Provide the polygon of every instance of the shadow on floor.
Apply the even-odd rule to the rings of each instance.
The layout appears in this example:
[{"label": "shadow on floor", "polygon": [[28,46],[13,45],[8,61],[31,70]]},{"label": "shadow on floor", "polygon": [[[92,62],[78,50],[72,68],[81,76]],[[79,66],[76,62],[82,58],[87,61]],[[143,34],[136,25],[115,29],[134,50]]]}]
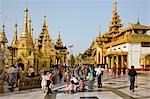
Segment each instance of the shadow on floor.
[{"label": "shadow on floor", "polygon": [[57,92],[53,92],[52,94],[46,94],[44,98],[45,99],[56,99],[56,96]]}]

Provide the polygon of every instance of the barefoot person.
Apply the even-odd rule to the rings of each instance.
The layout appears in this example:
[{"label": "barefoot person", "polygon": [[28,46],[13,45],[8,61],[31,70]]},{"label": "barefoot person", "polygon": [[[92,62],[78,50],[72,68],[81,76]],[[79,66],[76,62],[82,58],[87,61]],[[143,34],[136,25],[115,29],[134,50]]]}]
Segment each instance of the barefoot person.
[{"label": "barefoot person", "polygon": [[41,87],[42,90],[42,92],[43,90],[45,94],[47,82],[47,76],[45,71],[43,75],[42,73],[41,79],[42,77],[41,85],[42,89]]},{"label": "barefoot person", "polygon": [[130,85],[129,89],[133,92],[134,92],[134,87],[135,81],[135,77],[137,77],[137,73],[134,68],[134,66],[131,66],[131,69],[128,73],[128,74],[130,78]]}]

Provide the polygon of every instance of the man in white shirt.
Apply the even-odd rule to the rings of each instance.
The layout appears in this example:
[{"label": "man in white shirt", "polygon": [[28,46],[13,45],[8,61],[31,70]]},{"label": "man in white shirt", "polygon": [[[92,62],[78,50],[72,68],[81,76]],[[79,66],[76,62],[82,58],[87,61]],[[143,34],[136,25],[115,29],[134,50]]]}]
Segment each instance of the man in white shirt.
[{"label": "man in white shirt", "polygon": [[100,65],[97,69],[95,69],[97,77],[98,75],[97,79],[98,77],[97,81],[99,82],[97,82],[98,86],[98,88],[102,88],[101,76],[102,76],[104,70],[103,67],[102,69]]},{"label": "man in white shirt", "polygon": [[75,85],[78,85],[79,83],[77,79],[73,74],[71,80],[73,80]]},{"label": "man in white shirt", "polygon": [[16,73],[15,66],[13,64],[8,70],[9,79],[8,84],[9,82],[9,90],[12,91],[13,91],[15,82],[16,82],[16,78],[14,77],[16,77]]}]

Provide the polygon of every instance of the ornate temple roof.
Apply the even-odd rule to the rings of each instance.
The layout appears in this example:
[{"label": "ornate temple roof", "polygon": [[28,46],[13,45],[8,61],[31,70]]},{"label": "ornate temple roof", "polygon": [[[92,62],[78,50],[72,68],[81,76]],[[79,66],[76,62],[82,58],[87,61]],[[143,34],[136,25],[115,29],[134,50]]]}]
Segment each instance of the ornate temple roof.
[{"label": "ornate temple roof", "polygon": [[0,34],[0,42],[3,43],[7,43],[8,42],[5,34],[5,25],[3,25],[3,29],[1,33]]},{"label": "ornate temple roof", "polygon": [[104,35],[99,35],[96,39],[96,41],[98,45],[98,46],[102,46],[104,43],[105,45],[103,46],[109,47],[109,46],[113,46],[124,43],[129,42],[150,42],[150,35],[146,34],[147,31],[150,30],[150,26],[141,25],[139,19],[138,20],[136,24],[128,24],[130,25],[126,28],[120,28],[122,27],[121,20],[119,19],[120,17],[117,12],[117,2],[118,1],[114,0],[114,6],[112,19],[110,23],[108,32],[104,33],[102,34]]},{"label": "ornate temple roof", "polygon": [[139,24],[132,24],[127,28],[132,29],[137,29],[146,30],[150,30],[150,26],[147,26]]},{"label": "ornate temple roof", "polygon": [[15,30],[13,40],[11,46],[16,46],[18,40],[17,33],[17,22],[15,25]]},{"label": "ornate temple roof", "polygon": [[56,46],[60,46],[59,47],[63,46],[62,37],[61,39],[60,33],[59,31],[58,37],[56,42]]},{"label": "ornate temple roof", "polygon": [[112,19],[109,25],[109,29],[108,33],[113,35],[112,36],[114,35],[112,34],[115,34],[119,32],[119,28],[123,26],[121,23],[120,16],[118,15],[117,8],[117,2],[118,1],[114,0],[114,7],[113,12]]},{"label": "ornate temple roof", "polygon": [[[44,16],[44,20],[42,30],[39,36],[38,40],[39,44],[39,48],[43,48],[42,47],[44,36],[46,37],[49,42],[52,42],[52,39],[49,35],[48,28],[46,22],[46,16]],[[46,34],[47,35],[45,35],[45,34]]]}]

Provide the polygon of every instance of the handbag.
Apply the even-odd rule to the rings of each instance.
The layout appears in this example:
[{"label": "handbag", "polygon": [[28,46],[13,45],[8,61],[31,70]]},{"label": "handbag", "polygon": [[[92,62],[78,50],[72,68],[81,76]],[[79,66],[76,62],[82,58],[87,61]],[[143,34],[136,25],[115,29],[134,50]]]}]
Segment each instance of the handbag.
[{"label": "handbag", "polygon": [[135,84],[135,88],[138,88],[138,80],[136,80]]}]

